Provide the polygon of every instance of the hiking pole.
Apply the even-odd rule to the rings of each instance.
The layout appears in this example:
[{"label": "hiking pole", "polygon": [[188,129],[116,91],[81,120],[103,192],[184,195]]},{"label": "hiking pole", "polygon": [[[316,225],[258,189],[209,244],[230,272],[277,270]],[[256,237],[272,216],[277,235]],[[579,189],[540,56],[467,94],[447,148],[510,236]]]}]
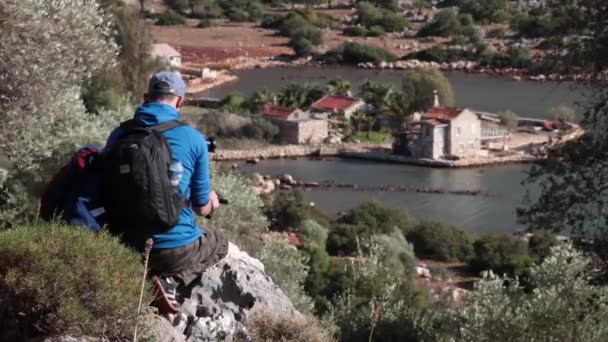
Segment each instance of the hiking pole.
[{"label": "hiking pole", "polygon": [[145,287],[145,282],[147,277],[147,273],[150,253],[153,245],[153,239],[149,237],[146,241],[145,250],[144,255],[145,253],[145,265],[143,273],[142,281],[139,300],[138,308],[136,317],[137,319],[134,331],[133,342],[136,342],[137,340],[138,325],[139,321],[138,320],[141,313],[141,309]]}]

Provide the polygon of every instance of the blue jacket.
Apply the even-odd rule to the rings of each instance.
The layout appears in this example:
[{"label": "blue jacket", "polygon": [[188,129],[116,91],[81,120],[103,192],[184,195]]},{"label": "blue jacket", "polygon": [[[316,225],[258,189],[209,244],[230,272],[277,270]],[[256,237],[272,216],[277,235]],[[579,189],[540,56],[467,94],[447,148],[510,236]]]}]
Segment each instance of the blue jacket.
[{"label": "blue jacket", "polygon": [[[205,137],[195,129],[189,126],[181,126],[162,133],[170,145],[173,159],[182,163],[184,170],[183,175],[179,184],[180,196],[186,196],[195,208],[207,204],[210,198],[211,185],[209,171],[209,164],[208,149]],[[154,248],[164,249],[181,247],[190,244],[200,237],[203,230],[197,226],[194,213],[189,206],[182,209],[178,225],[165,233],[154,235]],[[180,114],[174,107],[160,103],[146,103],[137,108],[134,118],[139,125],[146,127],[157,125],[172,120],[180,120]],[[112,132],[107,141],[106,147],[112,145],[124,131],[119,127]],[[125,241],[134,247],[140,249],[145,239],[141,241]]]}]

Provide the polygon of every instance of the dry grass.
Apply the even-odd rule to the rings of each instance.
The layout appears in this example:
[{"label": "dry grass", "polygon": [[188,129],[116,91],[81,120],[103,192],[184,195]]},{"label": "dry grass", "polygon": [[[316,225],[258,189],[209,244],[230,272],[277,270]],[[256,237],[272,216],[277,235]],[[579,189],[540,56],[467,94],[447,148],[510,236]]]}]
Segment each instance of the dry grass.
[{"label": "dry grass", "polygon": [[259,342],[327,342],[334,341],[333,337],[323,328],[317,319],[311,316],[299,315],[295,314],[289,315],[282,315],[271,312],[267,310],[258,310],[251,318],[248,324],[250,334],[254,341]]}]

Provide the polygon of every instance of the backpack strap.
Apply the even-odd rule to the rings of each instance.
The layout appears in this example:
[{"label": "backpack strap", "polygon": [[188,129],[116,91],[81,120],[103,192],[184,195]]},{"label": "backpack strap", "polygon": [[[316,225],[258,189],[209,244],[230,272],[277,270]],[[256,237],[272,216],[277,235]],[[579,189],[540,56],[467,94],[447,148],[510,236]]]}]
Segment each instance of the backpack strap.
[{"label": "backpack strap", "polygon": [[186,125],[185,123],[178,120],[172,120],[161,124],[149,127],[151,129],[160,133],[170,130],[177,127]]},{"label": "backpack strap", "polygon": [[139,128],[151,129],[157,132],[162,133],[177,127],[187,125],[187,124],[181,121],[177,120],[171,120],[154,126],[144,127],[139,126],[134,119],[130,119],[121,123],[120,126],[123,130],[127,131]]}]

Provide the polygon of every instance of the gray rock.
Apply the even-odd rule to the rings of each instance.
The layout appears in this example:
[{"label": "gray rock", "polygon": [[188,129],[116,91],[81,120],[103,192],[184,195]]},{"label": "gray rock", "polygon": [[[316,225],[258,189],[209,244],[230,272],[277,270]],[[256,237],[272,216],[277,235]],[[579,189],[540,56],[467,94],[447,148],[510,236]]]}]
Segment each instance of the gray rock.
[{"label": "gray rock", "polygon": [[[238,336],[246,336],[246,328],[248,317],[259,309],[267,309],[277,314],[299,314],[294,308],[292,303],[276,284],[265,274],[263,264],[258,260],[241,251],[236,245],[230,244],[227,256],[217,264],[205,271],[201,278],[187,288],[179,291],[184,299],[180,315],[187,316],[187,325],[184,332],[188,341],[231,341]],[[180,317],[180,323],[185,320]]]}]

